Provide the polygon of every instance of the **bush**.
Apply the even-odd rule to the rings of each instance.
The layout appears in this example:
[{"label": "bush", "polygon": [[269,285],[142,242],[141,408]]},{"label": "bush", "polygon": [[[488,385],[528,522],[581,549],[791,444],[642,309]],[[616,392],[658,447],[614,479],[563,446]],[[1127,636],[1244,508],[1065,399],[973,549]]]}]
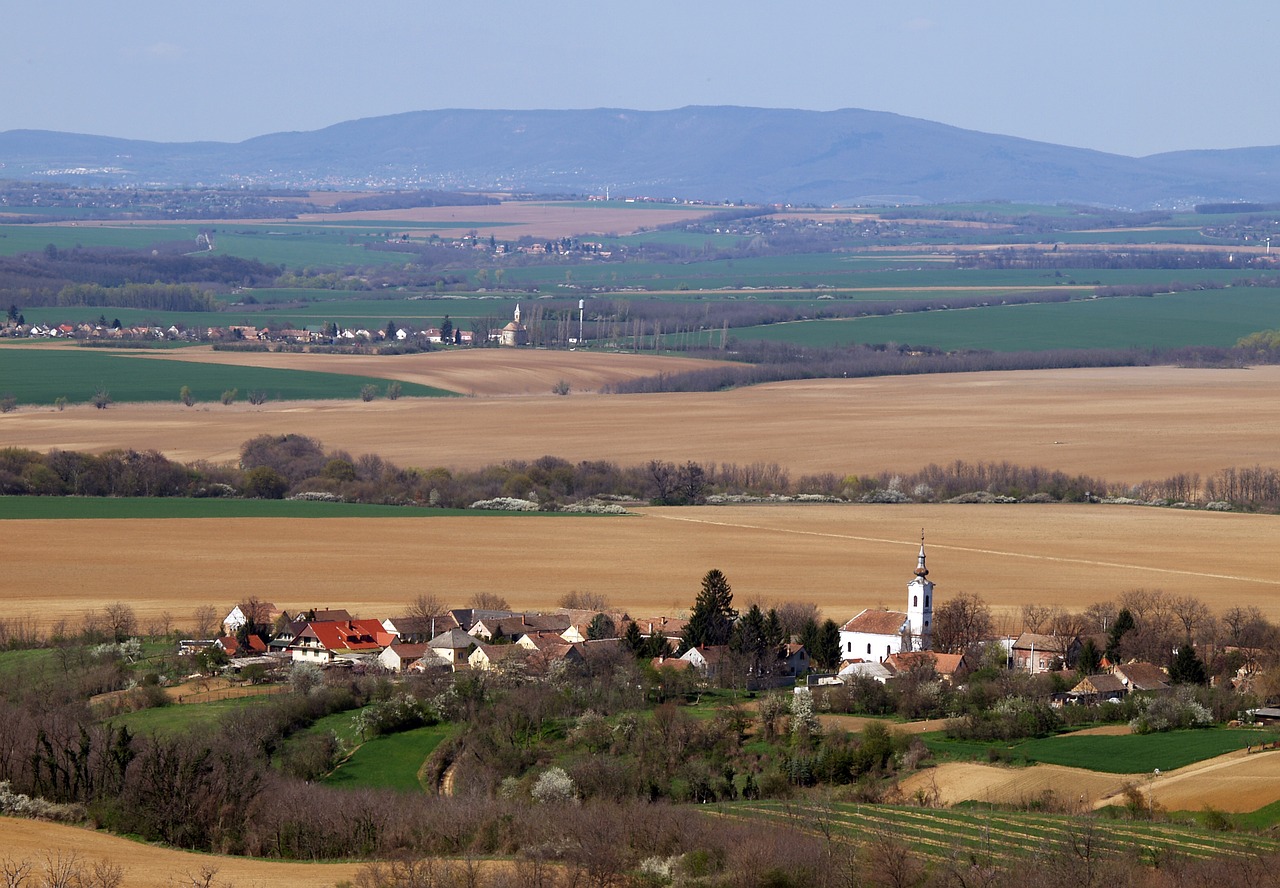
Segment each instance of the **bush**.
[{"label": "bush", "polygon": [[221,403],[224,405],[230,405],[235,401],[238,394],[238,389],[233,388],[224,391],[221,396]]},{"label": "bush", "polygon": [[573,781],[563,769],[553,766],[545,771],[538,779],[531,791],[534,800],[541,803],[568,802],[576,797],[576,788]]},{"label": "bush", "polygon": [[263,390],[259,389],[255,389],[248,392],[247,399],[251,405],[260,405],[266,402],[267,398],[267,393]]},{"label": "bush", "polygon": [[0,413],[5,413],[12,412],[16,407],[18,402],[16,396],[10,393],[6,393],[0,396]]},{"label": "bush", "polygon": [[372,384],[364,384],[360,390],[360,397],[362,401],[369,402],[373,400],[377,397],[378,391],[377,387]]}]

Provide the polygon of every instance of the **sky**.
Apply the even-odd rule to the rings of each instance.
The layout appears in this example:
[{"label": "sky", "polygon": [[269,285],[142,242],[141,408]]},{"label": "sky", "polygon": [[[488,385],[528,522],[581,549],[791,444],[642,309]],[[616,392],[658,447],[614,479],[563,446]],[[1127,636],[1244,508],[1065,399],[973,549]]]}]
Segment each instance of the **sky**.
[{"label": "sky", "polygon": [[1280,45],[1280,11],[1268,4],[1182,0],[883,2],[879,0],[630,0],[489,0],[485,2],[285,0],[119,0],[0,0],[0,19],[10,36],[0,57],[0,130],[42,129],[160,141],[236,141],[273,132],[317,129],[351,119],[442,108],[523,109],[624,108],[655,111],[691,105],[736,105],[827,110],[858,108],[890,112],[976,130],[1135,156],[1174,150],[1280,144],[1280,114],[1275,113],[1276,47]]}]

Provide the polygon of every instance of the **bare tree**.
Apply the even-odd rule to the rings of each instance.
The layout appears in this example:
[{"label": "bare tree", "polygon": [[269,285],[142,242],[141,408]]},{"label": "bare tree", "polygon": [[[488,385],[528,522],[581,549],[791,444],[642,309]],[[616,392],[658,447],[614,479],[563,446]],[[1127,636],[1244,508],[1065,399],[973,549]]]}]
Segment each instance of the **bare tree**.
[{"label": "bare tree", "polygon": [[1024,604],[1021,609],[1023,632],[1039,633],[1052,616],[1052,610],[1050,606],[1034,604]]},{"label": "bare tree", "polygon": [[194,627],[193,631],[196,638],[205,639],[210,638],[218,629],[218,611],[211,605],[206,604],[196,607],[192,616]]},{"label": "bare tree", "polygon": [[420,619],[427,619],[444,614],[447,609],[442,599],[437,594],[424,592],[417,595],[410,603],[408,609],[408,616]]},{"label": "bare tree", "polygon": [[1087,632],[1108,632],[1118,613],[1118,609],[1114,602],[1106,601],[1092,604],[1085,609],[1083,615],[1087,621]]},{"label": "bare tree", "polygon": [[787,601],[778,605],[775,609],[785,639],[801,635],[810,622],[816,625],[821,623],[821,614],[818,605],[812,602]]},{"label": "bare tree", "polygon": [[991,635],[993,622],[990,609],[981,597],[972,593],[961,593],[952,597],[934,610],[932,633],[932,645],[934,650],[945,653],[962,653]]},{"label": "bare tree", "polygon": [[500,594],[495,592],[477,592],[472,596],[470,604],[472,608],[479,610],[503,611],[510,610],[510,605],[506,598]]},{"label": "bare tree", "polygon": [[577,590],[572,590],[560,598],[559,606],[566,609],[575,610],[587,610],[599,612],[605,612],[610,609],[610,605],[603,593]]},{"label": "bare tree", "polygon": [[1187,638],[1194,638],[1198,629],[1202,627],[1210,617],[1209,609],[1201,600],[1191,595],[1186,595],[1171,599],[1170,606],[1174,615],[1181,624]]}]

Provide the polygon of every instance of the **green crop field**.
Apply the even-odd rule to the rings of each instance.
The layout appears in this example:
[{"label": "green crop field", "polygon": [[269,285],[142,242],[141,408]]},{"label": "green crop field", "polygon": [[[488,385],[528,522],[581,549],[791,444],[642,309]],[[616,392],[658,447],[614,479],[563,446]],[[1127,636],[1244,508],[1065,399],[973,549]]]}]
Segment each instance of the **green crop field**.
[{"label": "green crop field", "polygon": [[1175,347],[1189,345],[1229,346],[1253,331],[1280,328],[1280,290],[1264,288],[1234,288],[1223,290],[1197,291],[1144,298],[1133,297],[911,313],[844,320],[805,321],[731,330],[732,336],[744,340],[758,339],[819,346],[853,343],[904,343],[933,346],[947,350],[972,349],[1007,351],[1079,348]]},{"label": "green crop field", "polygon": [[1156,769],[1168,771],[1254,745],[1277,740],[1276,733],[1248,729],[1206,729],[1139,735],[1101,736],[1094,735],[1078,736],[1071,734],[1025,741],[1013,748],[1029,760],[1110,773],[1128,774],[1149,773]]},{"label": "green crop field", "polygon": [[815,807],[782,802],[749,802],[720,805],[715,814],[736,818],[759,819],[848,841],[862,841],[880,837],[896,838],[924,857],[940,860],[949,859],[957,853],[996,865],[1015,857],[1036,855],[1055,847],[1070,848],[1073,841],[1087,835],[1098,852],[1134,853],[1154,864],[1171,853],[1204,859],[1224,854],[1276,853],[1280,848],[1278,839],[1258,835],[1215,832],[1191,824],[1103,821],[1094,818],[992,810],[940,809],[840,803]]},{"label": "green crop field", "polygon": [[418,780],[418,772],[427,757],[453,730],[449,725],[436,725],[376,738],[360,745],[324,782],[342,788],[389,788],[404,792],[421,792],[423,788]]},{"label": "green crop field", "polygon": [[[105,388],[116,402],[177,401],[180,388],[188,385],[196,401],[210,407],[220,407],[219,398],[225,390],[238,389],[241,401],[254,389],[265,391],[269,400],[358,399],[362,385],[373,384],[383,393],[387,379],[295,370],[171,361],[92,349],[0,348],[0,377],[4,393],[14,395],[20,404],[51,404],[61,396],[74,403],[89,401],[99,387]],[[431,397],[452,396],[457,393],[413,383],[402,383],[402,397]]]},{"label": "green crop field", "polygon": [[1065,734],[1007,744],[995,742],[960,741],[947,739],[940,733],[925,734],[923,738],[930,749],[940,760],[987,760],[989,751],[994,748],[1017,762],[1040,762],[1108,773],[1129,774],[1149,773],[1157,768],[1168,771],[1254,745],[1276,740],[1276,733],[1249,729],[1201,729],[1139,735],[1110,736]]}]

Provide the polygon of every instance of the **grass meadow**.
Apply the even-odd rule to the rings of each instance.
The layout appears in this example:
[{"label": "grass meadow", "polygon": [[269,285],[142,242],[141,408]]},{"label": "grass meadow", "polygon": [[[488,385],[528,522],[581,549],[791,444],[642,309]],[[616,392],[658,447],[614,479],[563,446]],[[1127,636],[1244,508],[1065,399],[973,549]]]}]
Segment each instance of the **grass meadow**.
[{"label": "grass meadow", "polygon": [[323,781],[329,785],[344,788],[386,788],[406,792],[421,792],[424,788],[419,781],[418,773],[427,757],[454,729],[448,725],[435,725],[375,738],[363,743]]},{"label": "grass meadow", "polygon": [[[15,396],[20,404],[51,405],[60,396],[72,403],[89,402],[98,388],[106,388],[114,402],[177,401],[181,387],[188,386],[198,406],[219,407],[222,392],[238,389],[238,400],[244,401],[251,390],[262,390],[270,400],[357,399],[363,386],[373,384],[381,395],[386,390],[386,379],[309,371],[162,360],[131,354],[112,353],[93,349],[54,349],[4,347],[0,349],[0,379],[3,393]],[[401,393],[404,397],[449,397],[457,393],[405,381]]]}]

